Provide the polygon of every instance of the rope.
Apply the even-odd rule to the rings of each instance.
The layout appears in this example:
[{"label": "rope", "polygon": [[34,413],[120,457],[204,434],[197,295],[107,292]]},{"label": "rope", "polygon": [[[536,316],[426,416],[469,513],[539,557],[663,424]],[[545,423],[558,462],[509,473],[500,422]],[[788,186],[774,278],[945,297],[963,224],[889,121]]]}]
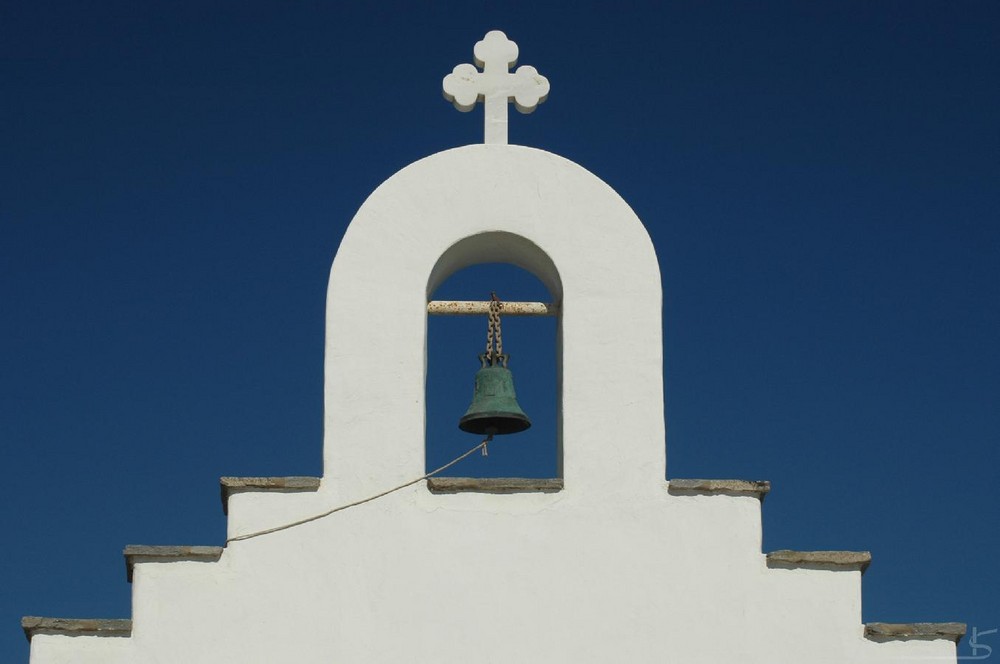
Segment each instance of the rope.
[{"label": "rope", "polygon": [[490,435],[474,447],[442,466],[422,476],[380,493],[351,503],[334,508],[326,512],[297,521],[283,525],[247,534],[235,536],[227,539],[226,543],[245,540],[285,530],[324,518],[338,512],[370,502],[434,476],[456,464],[481,449],[485,452],[488,444],[494,436]]}]

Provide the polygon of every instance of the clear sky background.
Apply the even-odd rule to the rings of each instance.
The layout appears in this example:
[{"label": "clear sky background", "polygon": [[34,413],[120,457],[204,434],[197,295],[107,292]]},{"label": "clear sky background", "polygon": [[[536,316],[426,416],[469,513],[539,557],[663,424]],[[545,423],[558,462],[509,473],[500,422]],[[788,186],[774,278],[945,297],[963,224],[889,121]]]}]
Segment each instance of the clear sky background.
[{"label": "clear sky background", "polygon": [[[763,506],[764,548],[871,550],[875,560],[863,580],[865,621],[964,621],[982,631],[1000,627],[1000,85],[1000,3],[988,2],[536,3],[177,2],[0,1],[0,451],[0,661],[27,662],[20,616],[129,617],[131,600],[120,549],[127,544],[222,544],[225,529],[217,482],[220,475],[321,475],[324,307],[328,270],[346,226],[367,195],[394,172],[427,154],[482,140],[482,111],[461,115],[440,96],[441,77],[472,57],[472,45],[490,28],[503,28],[552,85],[550,97],[532,116],[511,115],[510,141],[552,151],[583,165],[614,187],[643,219],[656,246],[663,276],[668,477],[771,479],[774,488]],[[537,426],[456,473],[549,475],[553,461],[552,326],[538,320],[504,326],[521,402]],[[468,404],[485,322],[434,322],[430,342],[429,464],[447,460],[477,442],[453,428]],[[438,296],[484,299],[492,287],[509,300],[545,298],[536,282],[486,267],[452,279]],[[981,640],[1000,649],[996,633]]]}]

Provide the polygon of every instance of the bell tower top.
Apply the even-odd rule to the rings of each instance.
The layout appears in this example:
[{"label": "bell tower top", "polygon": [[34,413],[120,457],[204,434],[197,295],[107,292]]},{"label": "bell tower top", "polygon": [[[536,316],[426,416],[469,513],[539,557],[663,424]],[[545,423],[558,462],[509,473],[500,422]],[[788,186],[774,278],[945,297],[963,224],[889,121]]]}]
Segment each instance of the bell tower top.
[{"label": "bell tower top", "polygon": [[458,270],[479,263],[510,263],[533,274],[548,288],[557,317],[557,470],[565,485],[558,499],[610,501],[614,495],[662,495],[665,476],[660,273],[648,232],[632,210],[606,183],[573,162],[541,150],[507,144],[507,105],[512,99],[519,111],[527,113],[547,97],[549,82],[529,65],[510,71],[518,56],[517,45],[495,29],[474,45],[475,64],[460,64],[443,81],[445,97],[464,112],[485,101],[485,143],[448,150],[417,161],[391,176],[368,197],[349,225],[332,266],[328,291],[325,369],[324,474],[321,490],[342,502],[351,502],[424,474],[428,303],[437,286]]},{"label": "bell tower top", "polygon": [[[516,43],[508,39],[502,31],[492,30],[474,46],[475,66],[468,64],[457,65],[451,73],[443,78],[443,89],[445,98],[453,103],[460,112],[472,111],[478,101],[483,101],[485,108],[485,131],[484,144],[508,144],[507,120],[509,101],[513,100],[516,108],[523,114],[530,113],[547,98],[550,82],[532,66],[522,66],[512,73],[508,70],[516,64],[519,51]],[[477,71],[477,66],[482,68],[483,72]]]},{"label": "bell tower top", "polygon": [[606,506],[624,494],[662,495],[665,479],[660,272],[649,233],[626,203],[604,182],[580,166],[553,154],[524,146],[476,144],[453,149],[427,157],[398,171],[369,196],[349,225],[332,266],[327,300],[326,393],[323,491],[337,492],[337,502],[351,502],[424,474],[427,304],[438,285],[463,267],[483,263],[509,263],[533,273],[547,288],[558,311],[557,444],[561,450],[564,490],[550,499],[596,500]]}]

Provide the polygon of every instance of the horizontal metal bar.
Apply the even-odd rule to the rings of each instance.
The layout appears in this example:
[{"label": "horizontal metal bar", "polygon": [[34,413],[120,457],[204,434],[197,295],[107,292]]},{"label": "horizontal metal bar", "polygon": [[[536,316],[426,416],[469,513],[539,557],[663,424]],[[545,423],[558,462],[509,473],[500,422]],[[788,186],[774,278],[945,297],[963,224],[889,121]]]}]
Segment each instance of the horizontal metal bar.
[{"label": "horizontal metal bar", "polygon": [[[490,301],[429,301],[427,307],[428,314],[437,315],[467,316],[472,315],[486,315],[489,311]],[[558,316],[558,305],[553,303],[531,302],[501,302],[501,314],[507,316]]]}]

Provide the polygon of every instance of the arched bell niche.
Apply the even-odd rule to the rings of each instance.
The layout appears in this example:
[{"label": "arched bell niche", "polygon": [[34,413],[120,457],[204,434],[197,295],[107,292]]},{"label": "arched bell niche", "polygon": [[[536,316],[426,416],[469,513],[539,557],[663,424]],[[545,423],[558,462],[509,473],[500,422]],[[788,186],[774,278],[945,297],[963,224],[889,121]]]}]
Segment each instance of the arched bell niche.
[{"label": "arched bell niche", "polygon": [[[524,432],[496,437],[488,449],[488,456],[472,455],[441,474],[446,477],[515,477],[546,478],[559,477],[557,409],[557,317],[502,316],[504,352],[508,355],[519,403],[531,420],[532,426]],[[477,443],[482,437],[459,430],[457,424],[472,400],[474,374],[480,366],[478,355],[484,353],[488,318],[481,316],[429,316],[427,337],[426,412],[426,468],[428,472],[446,463]],[[435,291],[431,299],[460,301],[487,300],[492,290],[504,301],[551,301],[551,296],[542,283],[528,271],[509,264],[492,263],[471,266],[456,272]]]},{"label": "arched bell niche", "polygon": [[[488,447],[488,455],[474,454],[441,473],[441,477],[501,477],[550,478],[561,477],[561,455],[559,417],[559,316],[501,316],[504,351],[508,355],[519,403],[533,423],[527,431],[497,437]],[[439,260],[428,283],[428,299],[436,301],[486,301],[494,291],[502,301],[559,303],[561,287],[554,264],[538,247],[518,235],[496,232],[473,236],[453,245]],[[479,355],[485,351],[488,318],[484,315],[464,316],[429,315],[427,326],[426,409],[425,461],[427,472],[442,466],[479,442],[482,437],[459,430],[457,424],[472,400],[475,373],[480,367]]]},{"label": "arched bell niche", "polygon": [[[609,491],[660,495],[665,474],[662,369],[660,269],[648,233],[628,205],[608,185],[581,167],[553,154],[518,146],[477,145],[453,149],[420,160],[393,175],[370,195],[349,225],[332,266],[327,298],[324,386],[324,476],[320,491],[332,493],[337,501],[350,502],[411,480],[425,472],[428,388],[427,333],[429,299],[449,277],[468,266],[504,262],[529,271],[548,289],[556,310],[557,414],[556,446],[563,494],[599,498]],[[523,358],[524,347],[512,326],[504,332],[518,391],[525,392],[532,367]],[[474,352],[458,383],[463,394],[443,423],[453,427],[469,404],[476,365]],[[469,296],[482,302],[492,288],[508,300],[502,284],[486,283]],[[471,344],[485,343],[484,321],[471,329]],[[523,401],[530,417],[533,406]],[[515,446],[518,435],[507,437]]]}]

